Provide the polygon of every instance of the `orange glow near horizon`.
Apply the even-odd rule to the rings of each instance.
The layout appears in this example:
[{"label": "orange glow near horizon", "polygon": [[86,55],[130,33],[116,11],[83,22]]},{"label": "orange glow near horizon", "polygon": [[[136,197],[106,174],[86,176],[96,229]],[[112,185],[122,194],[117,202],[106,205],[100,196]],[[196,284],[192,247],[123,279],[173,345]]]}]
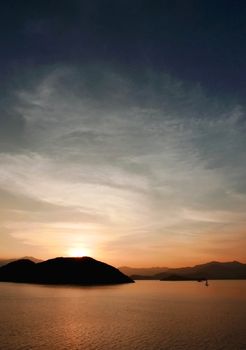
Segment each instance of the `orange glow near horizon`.
[{"label": "orange glow near horizon", "polygon": [[69,257],[77,257],[90,256],[91,252],[88,248],[82,247],[72,247],[67,250],[67,253]]}]

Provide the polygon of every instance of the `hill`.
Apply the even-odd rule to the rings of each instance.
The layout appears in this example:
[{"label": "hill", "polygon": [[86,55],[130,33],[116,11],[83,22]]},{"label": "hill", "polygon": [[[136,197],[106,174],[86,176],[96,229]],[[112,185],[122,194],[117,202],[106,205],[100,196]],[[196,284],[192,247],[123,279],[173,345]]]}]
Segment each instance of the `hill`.
[{"label": "hill", "polygon": [[26,259],[34,262],[36,263],[41,262],[43,261],[34,257],[24,256],[26,257],[24,257],[17,259],[16,258],[10,259],[0,259],[0,267],[5,265],[11,262],[13,262],[19,260]]},{"label": "hill", "polygon": [[228,262],[221,262],[213,261],[205,264],[195,265],[194,267],[172,268],[168,269],[164,272],[150,276],[143,275],[141,276],[131,276],[132,278],[137,279],[142,279],[165,280],[174,280],[175,278],[171,276],[177,276],[177,280],[184,280],[213,279],[246,279],[246,264],[241,263],[236,261]]},{"label": "hill", "polygon": [[74,284],[87,285],[110,284],[133,283],[133,280],[112,266],[89,257],[75,258],[65,258],[61,257],[37,263],[27,259],[23,259],[12,262],[0,268],[0,281],[30,283],[55,284]]}]

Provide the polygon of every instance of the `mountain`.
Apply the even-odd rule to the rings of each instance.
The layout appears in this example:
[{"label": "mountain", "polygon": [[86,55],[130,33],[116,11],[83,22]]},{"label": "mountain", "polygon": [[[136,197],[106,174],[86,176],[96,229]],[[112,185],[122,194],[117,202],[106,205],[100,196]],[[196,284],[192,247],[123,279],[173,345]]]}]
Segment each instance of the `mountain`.
[{"label": "mountain", "polygon": [[204,278],[196,278],[198,279],[190,278],[188,277],[175,274],[171,274],[173,275],[170,275],[160,280],[163,281],[192,281],[196,280],[202,282],[200,281],[205,281],[208,279]]},{"label": "mountain", "polygon": [[34,257],[24,256],[26,257],[24,257],[17,259],[16,258],[10,259],[0,259],[0,267],[5,265],[11,262],[18,260],[27,259],[32,261],[36,263],[43,261]]},{"label": "mountain", "polygon": [[167,272],[163,274],[157,275],[159,279],[165,279],[168,277],[167,274],[176,274],[180,276],[185,277],[189,279],[246,279],[246,264],[243,264],[236,261],[223,263],[214,261],[208,263],[180,269],[171,269]]},{"label": "mountain", "polygon": [[164,272],[150,276],[131,276],[132,278],[137,279],[169,280],[180,280],[184,279],[188,280],[209,279],[246,279],[246,264],[241,263],[236,261],[228,262],[221,262],[213,261],[205,264],[195,265],[194,267],[172,268],[168,269]]},{"label": "mountain", "polygon": [[5,265],[16,260],[17,259],[0,259],[0,267]]},{"label": "mountain", "polygon": [[[28,260],[32,260],[30,261],[37,263],[44,261],[43,260],[35,258],[35,257],[30,256],[26,256],[21,258],[22,259]],[[16,260],[20,260],[20,259],[16,259]]]},{"label": "mountain", "polygon": [[37,263],[27,259],[23,259],[11,262],[4,266],[0,267],[0,281],[30,283],[55,284],[75,284],[86,285],[109,284],[134,283],[133,280],[115,268],[105,263],[101,262],[89,257],[75,258],[65,258],[61,257]]},{"label": "mountain", "polygon": [[126,266],[123,266],[118,268],[121,272],[129,276],[136,275],[153,276],[151,275],[159,274],[169,269],[166,267],[159,267],[139,268],[130,267]]}]

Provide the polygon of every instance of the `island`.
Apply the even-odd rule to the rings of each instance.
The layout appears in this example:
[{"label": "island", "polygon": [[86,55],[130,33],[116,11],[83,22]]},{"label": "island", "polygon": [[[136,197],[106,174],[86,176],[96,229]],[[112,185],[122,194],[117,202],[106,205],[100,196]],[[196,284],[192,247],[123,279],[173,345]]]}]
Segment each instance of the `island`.
[{"label": "island", "polygon": [[0,267],[0,282],[7,282],[31,283],[48,284],[66,284],[89,285],[106,285],[111,284],[134,283],[132,279],[124,274],[114,267],[103,262],[94,259],[90,257],[81,257],[77,258],[71,257],[59,257],[52,259],[37,263],[27,259],[23,259],[8,263],[7,265]]}]

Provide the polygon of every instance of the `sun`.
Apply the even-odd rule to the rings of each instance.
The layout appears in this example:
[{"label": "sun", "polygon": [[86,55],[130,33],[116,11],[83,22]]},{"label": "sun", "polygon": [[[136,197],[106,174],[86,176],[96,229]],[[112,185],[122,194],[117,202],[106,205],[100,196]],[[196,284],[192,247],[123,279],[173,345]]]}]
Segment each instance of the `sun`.
[{"label": "sun", "polygon": [[69,248],[67,252],[70,257],[78,257],[89,256],[90,254],[90,250],[88,248],[80,247],[71,247],[73,248]]}]

